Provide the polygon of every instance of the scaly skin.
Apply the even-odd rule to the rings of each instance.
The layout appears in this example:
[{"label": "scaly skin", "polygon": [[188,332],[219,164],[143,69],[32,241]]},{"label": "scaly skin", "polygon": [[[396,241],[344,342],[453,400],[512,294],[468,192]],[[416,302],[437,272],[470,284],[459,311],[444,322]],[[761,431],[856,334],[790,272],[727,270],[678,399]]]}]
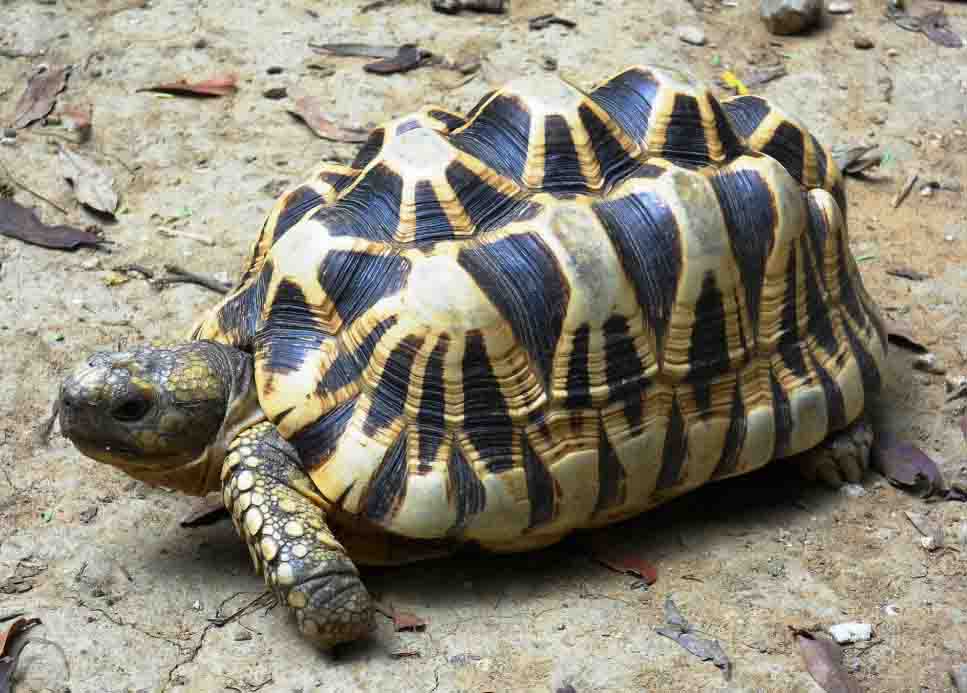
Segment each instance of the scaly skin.
[{"label": "scaly skin", "polygon": [[300,468],[296,452],[278,433],[273,425],[266,422],[245,431],[231,443],[222,471],[224,501],[240,534],[247,543],[257,571],[264,575],[266,583],[295,614],[302,634],[324,647],[358,639],[372,628],[372,609],[369,596],[359,577],[357,569],[327,526],[323,500],[314,492],[311,480]]},{"label": "scaly skin", "polygon": [[351,559],[327,526],[325,505],[302,469],[296,451],[285,441],[259,408],[250,355],[214,342],[198,341],[165,349],[146,347],[112,354],[96,353],[76,369],[62,384],[59,403],[61,430],[85,455],[117,467],[143,481],[200,496],[219,488],[220,475],[224,501],[252,554],[255,566],[267,583],[294,612],[303,633],[323,648],[358,638],[370,630],[372,619],[370,598]]}]

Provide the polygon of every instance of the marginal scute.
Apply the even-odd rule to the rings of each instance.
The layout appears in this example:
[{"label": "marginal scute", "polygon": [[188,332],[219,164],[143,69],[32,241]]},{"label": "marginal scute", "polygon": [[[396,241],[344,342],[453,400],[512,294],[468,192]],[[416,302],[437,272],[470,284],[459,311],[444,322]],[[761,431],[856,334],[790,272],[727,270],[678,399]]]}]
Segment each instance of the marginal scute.
[{"label": "marginal scute", "polygon": [[[377,127],[349,165],[321,164],[279,198],[261,232],[236,288],[194,328],[193,337],[234,345],[253,354],[261,406],[272,424],[292,444],[321,498],[339,518],[406,538],[476,542],[492,550],[516,550],[547,545],[576,527],[596,526],[626,518],[706,482],[749,472],[773,459],[798,454],[858,418],[881,383],[887,336],[849,249],[843,180],[830,155],[799,121],[755,95],[717,101],[708,90],[673,70],[633,65],[588,91],[546,75],[518,79],[487,95],[466,115],[433,105]],[[243,470],[225,490],[240,527],[261,528],[263,495]],[[298,554],[277,544],[282,535],[313,531],[310,524],[272,529],[255,550],[284,566]],[[225,469],[259,463],[248,448],[238,447]],[[267,576],[280,584],[287,579],[284,568]]]}]

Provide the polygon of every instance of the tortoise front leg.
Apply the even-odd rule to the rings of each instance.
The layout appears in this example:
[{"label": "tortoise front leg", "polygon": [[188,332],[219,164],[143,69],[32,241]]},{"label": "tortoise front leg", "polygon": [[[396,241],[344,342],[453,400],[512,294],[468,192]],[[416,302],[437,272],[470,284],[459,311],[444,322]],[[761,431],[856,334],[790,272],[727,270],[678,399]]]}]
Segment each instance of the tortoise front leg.
[{"label": "tortoise front leg", "polygon": [[222,471],[223,497],[240,534],[247,543],[257,570],[264,575],[266,583],[295,614],[301,631],[320,646],[327,647],[364,636],[372,627],[372,610],[369,596],[352,561],[328,528],[322,502],[309,478],[300,467],[297,452],[267,421],[244,431],[230,445]]}]

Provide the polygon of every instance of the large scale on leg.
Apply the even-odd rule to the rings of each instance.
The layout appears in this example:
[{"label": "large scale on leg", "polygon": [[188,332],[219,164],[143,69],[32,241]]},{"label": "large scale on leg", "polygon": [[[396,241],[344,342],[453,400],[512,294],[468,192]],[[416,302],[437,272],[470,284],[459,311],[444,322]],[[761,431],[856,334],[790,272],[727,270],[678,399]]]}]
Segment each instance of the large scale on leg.
[{"label": "large scale on leg", "polygon": [[[177,480],[179,469],[223,462],[224,498],[260,570],[298,615],[303,631],[324,645],[357,637],[368,627],[370,603],[352,562],[395,562],[439,554],[466,541],[500,552],[552,544],[574,528],[602,525],[634,515],[709,481],[743,473],[823,444],[821,460],[809,473],[829,479],[854,478],[869,441],[856,431],[870,395],[878,390],[886,340],[849,250],[842,180],[827,152],[798,122],[756,96],[721,102],[677,73],[632,66],[588,92],[546,76],[517,80],[488,95],[466,116],[432,107],[377,128],[350,166],[322,165],[280,199],[262,229],[237,288],[196,325],[192,340],[251,360],[250,411],[233,413],[202,454],[165,472],[163,481]],[[96,440],[97,417],[73,415],[76,439]],[[132,473],[136,466],[125,457],[100,455]],[[822,442],[849,428],[850,445]],[[87,371],[85,388],[108,375]],[[97,399],[71,390],[72,402]]]}]

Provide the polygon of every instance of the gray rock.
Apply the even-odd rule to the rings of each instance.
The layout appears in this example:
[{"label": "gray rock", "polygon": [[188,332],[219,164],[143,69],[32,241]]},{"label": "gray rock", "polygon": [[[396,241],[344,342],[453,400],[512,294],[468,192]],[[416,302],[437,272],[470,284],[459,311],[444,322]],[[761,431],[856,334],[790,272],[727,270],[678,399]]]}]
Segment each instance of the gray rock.
[{"label": "gray rock", "polygon": [[822,12],[822,0],[761,0],[760,15],[767,28],[772,34],[785,35],[800,33],[810,28],[819,22]]}]

